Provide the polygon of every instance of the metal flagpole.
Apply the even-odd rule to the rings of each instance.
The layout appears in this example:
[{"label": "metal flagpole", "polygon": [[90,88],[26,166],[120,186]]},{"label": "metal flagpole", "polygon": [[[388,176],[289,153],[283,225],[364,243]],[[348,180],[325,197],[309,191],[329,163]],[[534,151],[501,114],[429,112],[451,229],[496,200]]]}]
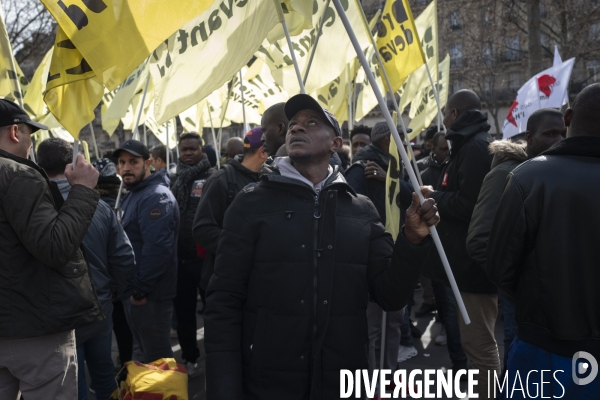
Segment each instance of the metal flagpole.
[{"label": "metal flagpole", "polygon": [[[380,370],[384,369],[385,353],[385,349],[386,329],[386,325],[387,313],[383,310],[382,317],[382,331],[381,335],[380,352],[380,363],[379,368]],[[380,394],[382,389],[380,386]]]},{"label": "metal flagpole", "polygon": [[295,54],[295,53],[286,22],[284,17],[282,8],[279,0],[273,0],[278,15],[279,21],[282,25],[286,38],[295,70],[302,95],[306,93],[303,80],[300,71]]},{"label": "metal flagpole", "polygon": [[327,0],[322,17],[321,18],[317,34],[312,48],[311,49],[311,53],[307,65],[306,65],[303,79],[303,83],[306,84],[308,76],[316,51],[320,36],[321,36],[323,27],[325,20],[326,13],[330,3],[330,0]]},{"label": "metal flagpole", "polygon": [[245,101],[243,87],[243,81],[242,72],[240,69],[239,74],[240,84],[240,88],[242,103],[243,123],[243,125],[244,133],[248,131],[248,127],[246,119],[245,106]]},{"label": "metal flagpole", "polygon": [[95,133],[93,127],[93,123],[91,122],[89,123],[89,127],[91,134],[92,139],[94,146],[94,150],[96,157],[96,159],[99,159],[100,157],[96,140]]},{"label": "metal flagpole", "polygon": [[170,151],[169,130],[169,122],[168,120],[165,124],[166,136],[166,154],[167,174],[169,173],[170,167],[170,157],[171,149]]},{"label": "metal flagpole", "polygon": [[73,148],[73,159],[72,163],[74,169],[75,168],[78,154],[79,150],[79,139],[75,139],[74,141]]},{"label": "metal flagpole", "polygon": [[[438,120],[440,117],[443,121],[442,111],[441,110],[441,105],[437,88],[433,80],[430,69],[427,63],[425,63],[426,68],[430,82],[431,85],[433,90],[437,105],[438,109]],[[438,128],[439,130],[439,126],[438,124]],[[439,77],[439,72],[438,75]]]},{"label": "metal flagpole", "polygon": [[[408,157],[396,127],[393,121],[390,113],[386,106],[385,101],[378,87],[374,76],[364,55],[348,19],[341,5],[340,0],[333,0],[337,12],[341,19],[353,45],[358,58],[371,85],[379,105],[399,150],[402,160],[406,166],[410,164]],[[451,287],[455,296],[465,324],[470,324],[470,320],[445,253],[435,226],[430,226],[430,232],[441,259]],[[419,185],[415,173],[411,168],[406,168],[413,186],[418,189]],[[417,189],[416,192],[422,205],[424,201],[421,191]]]},{"label": "metal flagpole", "polygon": [[[374,38],[371,32],[363,10],[361,5],[357,3],[357,7],[359,8],[363,23],[363,25],[375,50],[375,54],[379,65],[380,70],[384,78],[388,94],[391,98],[400,123],[406,137],[408,150],[411,155],[411,162],[404,164],[407,166],[412,165],[416,172],[419,186],[423,186],[422,180],[420,175],[418,172],[418,168],[414,154],[408,138],[408,133],[397,102],[395,98],[395,94],[393,93],[391,84],[380,55]],[[369,69],[368,64],[366,68],[363,65],[364,70]],[[361,55],[364,55],[361,50]],[[387,109],[387,103],[386,105],[386,111]]]},{"label": "metal flagpole", "polygon": [[[212,116],[210,111],[210,107],[207,101],[207,108],[209,116],[211,126],[211,130],[213,142],[215,149],[216,153],[218,151],[217,148],[215,132],[213,124]],[[220,159],[219,154],[217,154],[216,161],[217,165],[217,169],[220,169]]]},{"label": "metal flagpole", "polygon": [[143,126],[144,141],[144,145],[146,146],[148,145],[147,140],[147,128],[145,124]]},{"label": "metal flagpole", "polygon": [[353,119],[352,98],[352,89],[350,69],[351,68],[347,67],[347,80],[348,102],[348,133],[350,136],[350,132],[353,128]]},{"label": "metal flagpole", "polygon": [[[132,139],[135,140],[138,135],[138,128],[140,119],[148,88],[150,80],[150,74],[148,74],[143,94],[138,113],[135,124],[133,130]],[[114,209],[118,210],[120,204],[121,194],[123,189],[124,183],[122,179],[121,182]]]}]

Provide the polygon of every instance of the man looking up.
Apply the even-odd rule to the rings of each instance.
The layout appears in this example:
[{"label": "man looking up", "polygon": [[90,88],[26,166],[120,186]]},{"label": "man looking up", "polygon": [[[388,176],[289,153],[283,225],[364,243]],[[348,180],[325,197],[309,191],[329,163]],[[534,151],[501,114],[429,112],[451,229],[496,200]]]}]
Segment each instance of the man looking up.
[{"label": "man looking up", "polygon": [[363,148],[371,144],[371,133],[372,129],[364,125],[360,125],[355,127],[352,131],[350,135],[352,157],[354,157],[358,150]]},{"label": "man looking up", "polygon": [[308,95],[300,94],[291,98],[285,105],[285,111],[290,120],[286,141],[289,157],[277,158],[273,167],[266,166],[259,184],[246,188],[238,194],[226,214],[217,252],[215,270],[207,291],[207,308],[204,314],[207,358],[207,397],[212,400],[249,398],[274,399],[339,398],[340,369],[366,369],[366,309],[369,295],[387,311],[401,309],[411,296],[422,265],[432,248],[428,227],[438,221],[432,200],[420,207],[416,199],[408,213],[404,232],[394,244],[390,235],[386,233],[375,208],[367,198],[354,193],[337,169],[329,165],[331,155],[342,145],[341,130],[335,117]]},{"label": "man looking up", "polygon": [[[178,146],[180,156],[172,187],[172,191],[177,201],[181,222],[178,236],[177,251],[178,264],[177,275],[177,294],[174,301],[175,311],[177,318],[177,332],[182,351],[182,355],[189,375],[194,375],[198,370],[197,358],[201,355],[197,343],[197,331],[196,312],[200,278],[204,260],[199,257],[195,242],[192,233],[194,218],[199,203],[204,194],[204,188],[207,180],[214,171],[211,167],[207,155],[203,153],[201,137],[196,133],[185,133],[181,135]],[[201,299],[205,301],[204,290],[200,289]]]},{"label": "man looking up", "polygon": [[265,149],[270,157],[274,157],[280,148],[285,145],[285,141],[287,130],[288,120],[284,112],[284,107],[285,103],[278,103],[265,110],[262,116],[261,123],[261,128],[263,132],[262,142],[264,143]]},{"label": "man looking up", "polygon": [[170,340],[170,333],[173,308],[173,299],[176,293],[177,265],[177,240],[179,231],[180,215],[176,200],[169,189],[169,179],[165,168],[151,174],[149,169],[150,165],[148,148],[136,140],[127,140],[114,153],[114,157],[118,159],[119,171],[129,192],[122,205],[123,214],[122,225],[133,246],[136,262],[136,270],[133,277],[128,280],[121,296],[134,339],[133,359],[145,363],[173,356]]},{"label": "man looking up", "polygon": [[244,154],[242,160],[233,159],[220,170],[214,173],[205,185],[204,195],[200,200],[195,216],[193,227],[193,235],[196,243],[204,248],[207,254],[203,266],[200,287],[205,290],[214,271],[214,260],[220,235],[222,230],[225,213],[238,193],[246,186],[259,180],[259,173],[264,163],[268,157],[261,139],[263,135],[261,128],[254,128],[247,133],[244,139]]},{"label": "man looking up", "polygon": [[[490,151],[494,156],[490,173],[486,174],[473,214],[469,229],[467,240],[467,250],[472,259],[476,261],[482,268],[486,268],[486,253],[491,229],[509,173],[526,160],[535,157],[565,137],[567,129],[564,124],[563,115],[556,109],[547,108],[538,110],[531,114],[527,122],[526,141],[515,143],[509,140],[497,141],[490,144]],[[505,297],[500,293],[501,304],[504,317],[504,363],[506,364],[509,347],[516,333],[516,324],[514,320],[514,306],[509,298]]]},{"label": "man looking up", "polygon": [[30,134],[47,127],[31,120],[22,108],[10,101],[1,98],[0,103],[0,399],[16,400],[19,390],[27,400],[55,399],[68,400],[77,398],[77,365],[74,329],[103,320],[102,309],[96,297],[84,255],[80,248],[98,204],[99,196],[94,190],[99,173],[79,154],[75,168],[71,163],[62,171],[72,188],[70,196],[64,201],[55,183],[50,182],[45,172],[38,165],[27,159],[32,143]]},{"label": "man looking up", "polygon": [[[554,378],[561,387],[555,386],[555,397],[574,399],[597,398],[600,391],[600,379],[596,378],[586,381],[597,368],[595,361],[600,359],[600,296],[597,240],[582,239],[586,232],[594,232],[600,221],[600,215],[597,211],[600,186],[589,182],[600,182],[600,135],[597,127],[600,114],[600,84],[593,84],[583,88],[564,115],[564,125],[568,128],[567,137],[536,157],[523,163],[509,173],[507,183],[495,215],[486,256],[486,271],[501,293],[514,300],[518,332],[509,351],[507,367],[508,382],[512,382],[532,369],[557,371]],[[533,381],[529,379],[526,390],[528,394],[534,392]],[[555,125],[553,117],[539,125]],[[562,128],[555,126],[555,135],[561,136]],[[588,375],[582,357],[586,358]]]}]

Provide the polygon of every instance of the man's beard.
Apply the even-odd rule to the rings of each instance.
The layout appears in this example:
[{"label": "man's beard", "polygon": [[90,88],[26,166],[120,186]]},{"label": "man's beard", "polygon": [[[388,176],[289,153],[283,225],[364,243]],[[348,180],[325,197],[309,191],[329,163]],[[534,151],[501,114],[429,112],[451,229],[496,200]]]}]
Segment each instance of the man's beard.
[{"label": "man's beard", "polygon": [[138,184],[145,179],[145,170],[141,170],[143,171],[141,173],[137,175],[133,174],[128,174],[125,176],[132,177],[133,175],[134,180],[127,183],[127,186],[134,186]]}]

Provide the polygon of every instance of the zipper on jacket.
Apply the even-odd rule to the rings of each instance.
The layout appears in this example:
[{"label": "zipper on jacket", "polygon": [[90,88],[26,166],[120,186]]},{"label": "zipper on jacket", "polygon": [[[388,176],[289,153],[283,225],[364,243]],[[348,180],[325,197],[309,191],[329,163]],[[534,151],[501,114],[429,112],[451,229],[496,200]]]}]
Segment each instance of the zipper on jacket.
[{"label": "zipper on jacket", "polygon": [[[319,207],[319,192],[317,192],[314,197],[314,221],[313,244],[313,265],[312,270],[313,276],[312,289],[313,293],[312,310],[312,324],[311,347],[311,354],[313,349],[316,338],[317,330],[317,295],[318,273],[317,269],[318,267],[318,234],[319,220],[321,217],[321,213]],[[312,354],[313,361],[317,354]]]}]

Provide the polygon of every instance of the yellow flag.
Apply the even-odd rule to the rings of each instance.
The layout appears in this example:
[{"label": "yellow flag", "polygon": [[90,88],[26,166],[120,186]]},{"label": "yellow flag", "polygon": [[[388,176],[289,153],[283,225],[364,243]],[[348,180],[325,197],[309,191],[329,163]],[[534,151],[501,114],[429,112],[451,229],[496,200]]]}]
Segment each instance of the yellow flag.
[{"label": "yellow flag", "polygon": [[[80,55],[108,88],[113,90],[126,79],[131,72],[162,42],[183,25],[206,10],[213,4],[214,0],[77,0],[41,0],[50,12],[76,48]],[[236,8],[240,7],[243,1],[239,1],[235,4],[225,1],[215,14],[198,26],[199,36],[209,36],[234,13]]]},{"label": "yellow flag", "polygon": [[[313,2],[305,0],[280,0],[280,2],[288,30],[290,35],[293,36],[300,34],[304,30],[312,28]],[[272,43],[278,40],[285,38],[284,32],[281,24],[278,24],[268,33],[267,40]],[[268,2],[272,0],[264,0]]]},{"label": "yellow flag", "polygon": [[400,231],[401,216],[400,209],[398,205],[400,190],[400,181],[401,163],[399,153],[396,145],[395,140],[390,140],[390,149],[388,171],[386,177],[386,195],[385,199],[386,219],[386,223],[385,228],[392,236],[395,241]]},{"label": "yellow flag", "polygon": [[23,87],[19,91],[19,85],[27,84],[27,79],[23,76],[21,71],[12,53],[12,47],[9,40],[4,20],[4,15],[1,9],[0,11],[0,97],[13,101],[16,101],[23,98]]},{"label": "yellow flag", "polygon": [[[419,92],[411,105],[411,112],[414,116],[409,125],[413,132],[409,135],[409,139],[416,137],[421,131],[429,126],[438,113],[438,109],[435,97],[431,86],[429,86]],[[449,87],[450,63],[450,56],[446,55],[445,59],[439,64],[439,84],[436,83],[440,99],[441,107],[444,107],[448,99]]]},{"label": "yellow flag", "polygon": [[39,117],[48,113],[48,111],[43,99],[43,94],[45,90],[52,57],[53,49],[51,48],[46,54],[37,68],[32,78],[28,92],[24,95],[24,106],[25,110],[34,116]]},{"label": "yellow flag", "polygon": [[328,84],[311,94],[322,106],[334,114],[340,123],[348,120],[348,79],[356,75],[357,64],[353,61],[351,61],[340,75],[340,76]]},{"label": "yellow flag", "polygon": [[177,145],[177,127],[176,123],[175,118],[169,120],[164,124],[158,124],[153,115],[153,105],[151,105],[147,116],[145,122],[145,124],[159,140],[162,144],[167,145],[167,130],[168,132],[168,143],[169,149],[174,149]]},{"label": "yellow flag", "polygon": [[400,88],[408,76],[420,66],[424,64],[425,58],[420,44],[411,10],[407,0],[387,0],[379,26],[377,34],[377,44],[378,50],[381,56],[393,90],[395,92]]},{"label": "yellow flag", "polygon": [[[126,115],[127,111],[135,96],[142,95],[144,90],[148,75],[148,59],[146,59],[114,90],[104,94],[103,101],[107,106],[106,113],[102,115],[103,121],[111,119],[117,119],[122,118]],[[146,103],[153,100],[147,95]]]}]

